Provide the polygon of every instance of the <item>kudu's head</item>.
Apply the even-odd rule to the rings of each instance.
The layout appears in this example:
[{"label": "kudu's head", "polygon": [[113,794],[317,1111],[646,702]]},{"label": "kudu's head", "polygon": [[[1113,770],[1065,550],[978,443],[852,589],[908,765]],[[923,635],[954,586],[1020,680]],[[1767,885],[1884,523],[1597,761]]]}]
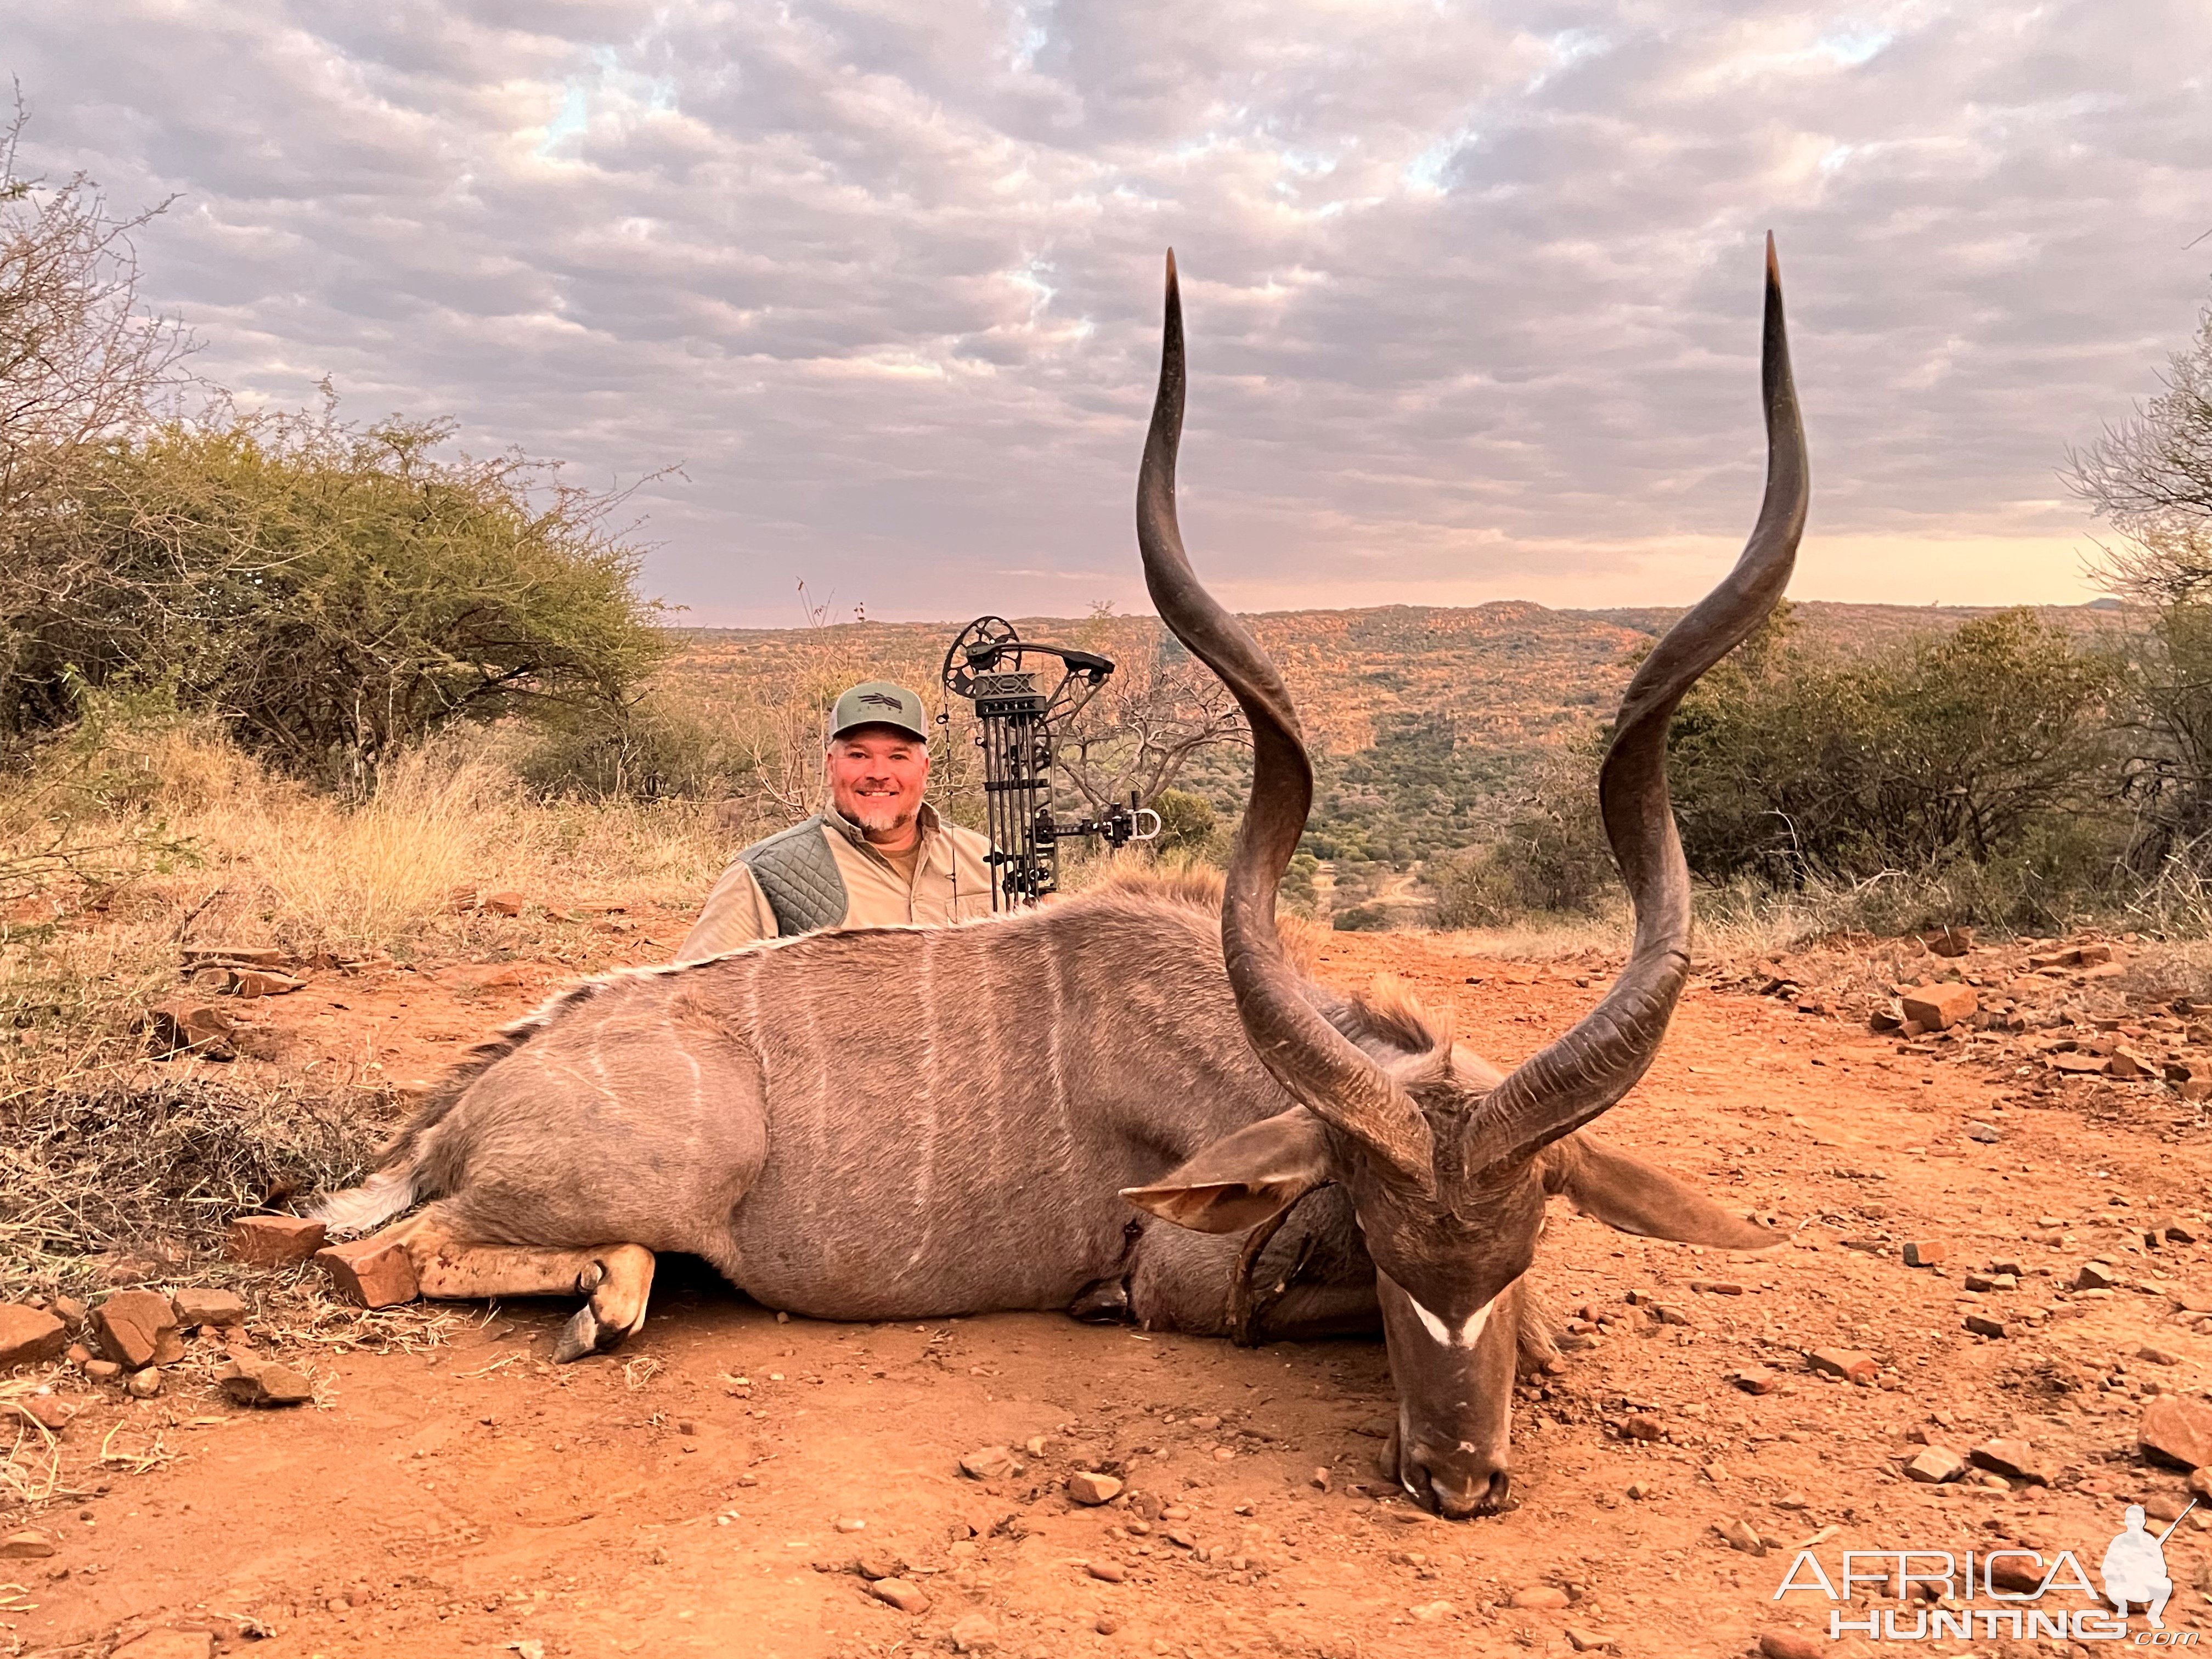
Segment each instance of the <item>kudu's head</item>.
[{"label": "kudu's head", "polygon": [[1184,553],[1176,521],[1174,474],[1186,392],[1182,322],[1173,254],[1169,255],[1162,371],[1138,489],[1138,530],[1149,590],[1164,621],[1232,690],[1249,721],[1255,746],[1254,780],[1227,877],[1221,926],[1226,966],[1247,1036],[1261,1060],[1298,1106],[1209,1146],[1158,1183],[1124,1194],[1156,1215],[1197,1230],[1229,1233],[1257,1224],[1325,1182],[1347,1188],[1373,1261],[1400,1408],[1396,1473],[1415,1498],[1455,1517],[1498,1510],[1510,1496],[1509,1426],[1523,1275],[1533,1261],[1549,1194],[1559,1193],[1624,1231],[1730,1248],[1761,1249],[1780,1242],[1767,1230],[1732,1217],[1663,1172],[1576,1133],[1619,1100],[1647,1070],[1684,986],[1689,963],[1691,890],[1666,786],[1665,744],[1670,716],[1692,684],[1766,617],[1786,586],[1808,506],[1807,468],[1771,238],[1768,244],[1763,374],[1769,464],[1765,498],[1754,532],[1734,570],[1652,650],[1626,690],[1600,781],[1601,817],[1636,912],[1630,961],[1595,1011],[1505,1076],[1447,1045],[1395,1064],[1376,1059],[1332,1025],[1287,955],[1274,924],[1275,896],[1310,808],[1313,773],[1281,676],[1248,632],[1201,587]]}]

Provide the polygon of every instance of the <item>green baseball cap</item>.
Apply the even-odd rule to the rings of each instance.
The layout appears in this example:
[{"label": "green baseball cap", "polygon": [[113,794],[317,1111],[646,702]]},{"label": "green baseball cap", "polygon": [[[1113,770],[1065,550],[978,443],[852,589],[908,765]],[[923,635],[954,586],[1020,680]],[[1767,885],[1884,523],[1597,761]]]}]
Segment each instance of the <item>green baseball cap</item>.
[{"label": "green baseball cap", "polygon": [[891,682],[872,681],[853,686],[838,698],[833,708],[830,735],[833,740],[860,726],[882,724],[900,730],[925,743],[928,740],[926,714],[921,699],[912,691]]}]

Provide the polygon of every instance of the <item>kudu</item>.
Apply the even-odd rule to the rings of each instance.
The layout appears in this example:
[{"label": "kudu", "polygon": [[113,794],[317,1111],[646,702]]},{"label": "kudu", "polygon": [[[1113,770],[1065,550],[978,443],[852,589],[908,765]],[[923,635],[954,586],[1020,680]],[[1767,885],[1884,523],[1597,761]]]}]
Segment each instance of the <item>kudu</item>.
[{"label": "kudu", "polygon": [[821,1319],[876,1320],[1055,1307],[1214,1334],[1244,1322],[1237,1268],[1281,1289],[1265,1316],[1279,1337],[1382,1328],[1400,1398],[1395,1473],[1416,1499],[1457,1518],[1507,1504],[1508,1429],[1524,1286],[1551,1194],[1627,1232],[1742,1249],[1778,1243],[1656,1169],[1578,1133],[1644,1073],[1686,980],[1691,892],[1665,785],[1666,728],[1686,690],[1765,617],[1784,588],[1807,506],[1807,471],[1770,240],[1763,346],[1768,479],[1759,523],[1737,566],[1652,650],[1627,689],[1600,782],[1603,819],[1636,912],[1632,955],[1595,1010],[1506,1075],[1448,1039],[1400,1000],[1340,994],[1303,975],[1275,925],[1276,891],[1309,812],[1313,775],[1284,683],[1252,638],[1197,582],[1176,528],[1174,474],[1185,393],[1181,303],[1170,255],[1162,370],[1138,489],[1138,533],[1151,596],[1169,628],[1231,689],[1249,720],[1255,751],[1249,799],[1219,900],[1188,882],[1116,882],[1043,908],[939,930],[878,929],[776,939],[684,968],[634,969],[572,988],[463,1062],[398,1137],[368,1183],[325,1200],[319,1213],[341,1229],[361,1230],[434,1200],[384,1235],[404,1243],[428,1296],[584,1293],[556,1352],[564,1359],[613,1346],[643,1322],[656,1251],[694,1252],[763,1304]]}]

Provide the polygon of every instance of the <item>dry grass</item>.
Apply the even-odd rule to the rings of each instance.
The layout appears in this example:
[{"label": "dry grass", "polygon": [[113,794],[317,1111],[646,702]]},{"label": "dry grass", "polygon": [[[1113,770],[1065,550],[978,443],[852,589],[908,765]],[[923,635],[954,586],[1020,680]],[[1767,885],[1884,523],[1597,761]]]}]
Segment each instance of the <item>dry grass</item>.
[{"label": "dry grass", "polygon": [[[0,895],[14,921],[0,921],[0,1105],[33,1087],[95,1087],[137,1047],[123,1040],[144,1007],[173,987],[184,945],[277,945],[297,957],[470,953],[508,940],[514,924],[455,910],[456,893],[514,888],[548,905],[576,903],[599,894],[695,903],[732,849],[697,803],[544,802],[525,791],[501,756],[501,733],[459,734],[393,767],[372,799],[350,806],[269,775],[200,726],[174,722],[144,732],[107,730],[94,753],[53,756],[0,799],[0,868],[27,872],[40,891]],[[55,847],[100,849],[98,859],[57,860]]]},{"label": "dry grass", "polygon": [[198,724],[173,720],[103,726],[42,757],[37,768],[0,788],[0,1286],[59,1288],[81,1281],[91,1255],[147,1250],[178,1259],[204,1254],[233,1215],[354,1178],[393,1115],[391,1097],[336,1066],[253,1090],[207,1074],[198,1062],[149,1065],[140,1024],[146,1007],[174,994],[185,945],[274,945],[301,958],[489,955],[543,945],[559,924],[457,912],[456,891],[514,888],[550,907],[602,896],[695,902],[729,855],[728,837],[696,804],[544,802],[523,789],[501,756],[501,732],[459,735],[392,768],[371,800],[350,806],[272,776]]},{"label": "dry grass", "polygon": [[252,1091],[185,1071],[149,1066],[134,1078],[112,1076],[96,1085],[27,1091],[6,1109],[0,1148],[0,1282],[56,1286],[72,1283],[88,1255],[136,1251],[174,1262],[212,1252],[232,1216],[281,1204],[295,1195],[356,1179],[393,1116],[391,1102],[365,1091],[319,1096],[293,1083]]}]

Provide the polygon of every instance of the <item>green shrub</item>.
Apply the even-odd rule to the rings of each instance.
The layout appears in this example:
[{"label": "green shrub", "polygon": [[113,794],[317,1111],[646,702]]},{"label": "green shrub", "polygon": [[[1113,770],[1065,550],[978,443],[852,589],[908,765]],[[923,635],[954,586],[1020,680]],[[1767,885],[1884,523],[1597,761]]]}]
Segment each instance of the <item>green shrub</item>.
[{"label": "green shrub", "polygon": [[1972,620],[1951,634],[1921,637],[1884,653],[1850,657],[1797,645],[1784,614],[1705,678],[1685,701],[1669,737],[1669,769],[1684,849],[1693,872],[1712,882],[1747,875],[1785,887],[1817,876],[1854,882],[1889,871],[1913,872],[2028,857],[2032,848],[2069,849],[2066,868],[2045,868],[2044,879],[2094,880],[2110,815],[2118,785],[2107,725],[2121,680],[2118,664],[2022,610]]},{"label": "green shrub", "polygon": [[1212,804],[1200,795],[1170,787],[1161,792],[1149,805],[1160,815],[1161,829],[1154,849],[1162,857],[1176,857],[1191,861],[1220,864],[1225,860],[1231,838]]},{"label": "green shrub", "polygon": [[359,789],[402,749],[449,723],[591,702],[618,708],[663,648],[633,587],[636,554],[605,527],[609,503],[517,457],[440,459],[451,424],[393,420],[362,428],[323,416],[234,416],[167,424],[112,444],[74,477],[72,501],[36,533],[74,543],[81,580],[12,617],[0,690],[0,727],[19,732],[64,722],[78,711],[75,688],[138,682],[169,684],[182,707],[219,714],[246,748],[295,774]]}]

